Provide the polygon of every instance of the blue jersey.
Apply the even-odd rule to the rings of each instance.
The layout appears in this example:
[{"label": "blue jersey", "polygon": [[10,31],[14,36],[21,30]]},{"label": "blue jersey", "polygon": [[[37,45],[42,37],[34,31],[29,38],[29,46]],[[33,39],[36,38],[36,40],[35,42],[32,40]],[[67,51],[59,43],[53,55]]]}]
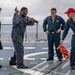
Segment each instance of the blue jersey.
[{"label": "blue jersey", "polygon": [[[43,29],[44,31],[48,30],[50,32],[56,31],[61,28],[63,30],[64,30],[65,24],[65,22],[63,18],[57,15],[56,15],[55,19],[53,20],[55,21],[53,21],[51,16],[49,16],[44,20],[43,25]],[[47,25],[48,25],[48,26],[47,27]]]},{"label": "blue jersey", "polygon": [[72,19],[68,19],[65,26],[65,29],[62,36],[62,40],[64,40],[67,35],[70,28],[71,28],[74,34],[75,34],[75,23]]}]

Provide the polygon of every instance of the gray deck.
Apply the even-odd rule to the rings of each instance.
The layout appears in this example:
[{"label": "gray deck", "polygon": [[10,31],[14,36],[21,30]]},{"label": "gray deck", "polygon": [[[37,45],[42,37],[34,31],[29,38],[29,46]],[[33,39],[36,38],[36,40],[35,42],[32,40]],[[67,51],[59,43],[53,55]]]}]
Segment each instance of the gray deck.
[{"label": "gray deck", "polygon": [[[9,60],[12,55],[13,55],[14,49],[12,43],[3,43],[4,49],[0,51],[0,64],[4,65],[3,66],[2,70],[1,68],[0,71],[0,75],[74,75],[75,71],[75,70],[71,70],[69,64],[69,59],[67,60],[66,61],[64,57],[62,62],[59,62],[56,56],[56,52],[55,55],[54,59],[56,60],[53,61],[48,61],[48,62],[46,61],[47,57],[47,50],[48,50],[47,46],[47,42],[33,42],[31,43],[24,43],[25,51],[24,61],[25,65],[29,67],[29,69],[25,69],[21,70],[22,69],[17,69],[16,66],[9,66]],[[69,42],[67,43],[68,42],[64,43],[65,46],[68,50],[70,53],[70,44]]]}]

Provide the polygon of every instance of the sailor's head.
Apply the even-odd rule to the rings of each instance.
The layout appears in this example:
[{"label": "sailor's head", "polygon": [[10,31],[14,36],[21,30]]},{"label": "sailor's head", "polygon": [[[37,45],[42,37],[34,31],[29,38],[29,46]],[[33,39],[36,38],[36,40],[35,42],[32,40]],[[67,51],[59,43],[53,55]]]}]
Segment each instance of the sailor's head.
[{"label": "sailor's head", "polygon": [[28,10],[28,8],[24,7],[22,7],[20,11],[20,13],[21,13],[23,17],[27,16]]},{"label": "sailor's head", "polygon": [[71,18],[75,15],[75,9],[73,8],[68,8],[68,10],[64,13],[67,14],[68,17]]},{"label": "sailor's head", "polygon": [[57,11],[56,8],[51,8],[50,13],[51,11],[51,16],[56,16]]}]

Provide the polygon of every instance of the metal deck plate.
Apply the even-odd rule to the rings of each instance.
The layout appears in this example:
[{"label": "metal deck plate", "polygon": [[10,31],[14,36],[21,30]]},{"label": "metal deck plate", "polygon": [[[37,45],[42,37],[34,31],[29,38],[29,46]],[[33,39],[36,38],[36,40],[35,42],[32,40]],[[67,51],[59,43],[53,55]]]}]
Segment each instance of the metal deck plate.
[{"label": "metal deck plate", "polygon": [[[51,75],[74,75],[75,73],[74,73],[75,71],[73,70],[71,71],[69,64],[69,60],[70,59],[66,60],[64,58],[62,62],[59,62],[56,56],[56,51],[55,54],[54,61],[48,61],[48,62],[46,61],[47,57],[48,50],[47,46],[47,42],[33,42],[35,43],[31,42],[33,43],[24,43],[25,51],[24,60],[24,64],[29,67],[29,69],[25,69],[21,70],[22,69],[17,69],[16,66],[9,66],[9,60],[12,55],[13,55],[14,49],[12,43],[3,43],[4,49],[5,50],[1,50],[0,53],[0,64],[4,65],[3,66],[2,70],[1,68],[0,70],[0,74],[3,75],[48,75],[46,74]],[[70,52],[70,43],[64,43],[65,47],[68,49],[69,49],[68,51]]]}]

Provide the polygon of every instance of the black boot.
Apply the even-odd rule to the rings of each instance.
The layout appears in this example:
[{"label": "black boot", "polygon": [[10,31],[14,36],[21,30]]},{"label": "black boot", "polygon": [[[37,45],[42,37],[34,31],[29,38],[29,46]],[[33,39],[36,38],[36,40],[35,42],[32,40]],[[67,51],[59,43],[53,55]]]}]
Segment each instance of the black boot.
[{"label": "black boot", "polygon": [[16,65],[16,59],[15,59],[11,57],[10,62],[9,60],[9,65],[12,66],[12,65]]},{"label": "black boot", "polygon": [[62,59],[58,59],[58,61],[62,61]]},{"label": "black boot", "polygon": [[47,61],[51,61],[55,59],[52,58],[47,58]]},{"label": "black boot", "polygon": [[9,64],[10,66],[15,65],[16,65],[16,55],[14,51],[14,56],[12,57],[11,58],[9,62]]},{"label": "black boot", "polygon": [[28,69],[28,66],[22,65],[19,66],[18,64],[17,68],[20,69]]},{"label": "black boot", "polygon": [[75,66],[71,66],[71,69],[75,69]]},{"label": "black boot", "polygon": [[16,65],[16,61],[14,59],[10,59],[9,64],[10,66],[15,65]]}]

